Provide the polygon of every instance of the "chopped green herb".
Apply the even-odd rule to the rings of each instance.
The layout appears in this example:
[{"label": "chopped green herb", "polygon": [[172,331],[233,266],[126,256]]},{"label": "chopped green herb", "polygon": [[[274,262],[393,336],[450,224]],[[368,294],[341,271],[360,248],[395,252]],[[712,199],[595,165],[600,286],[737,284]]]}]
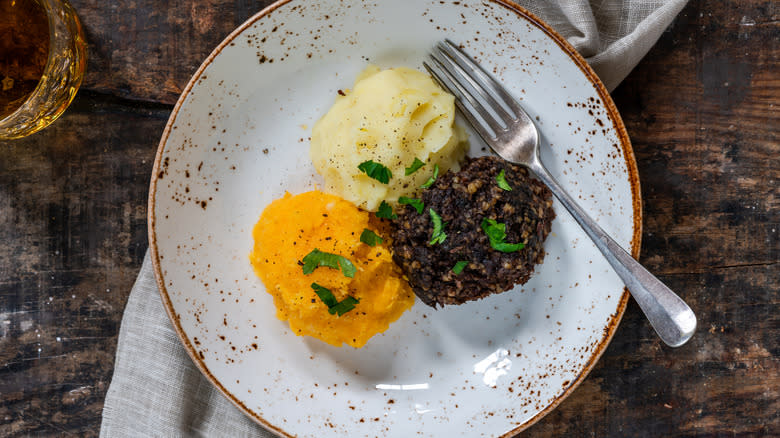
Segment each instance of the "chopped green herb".
[{"label": "chopped green herb", "polygon": [[457,274],[458,276],[469,263],[468,261],[458,261],[452,269],[453,273]]},{"label": "chopped green herb", "polygon": [[497,223],[494,219],[483,218],[481,225],[481,227],[488,237],[492,248],[499,251],[507,253],[515,252],[525,247],[524,243],[519,243],[513,244],[505,242],[506,236],[506,224],[502,223]]},{"label": "chopped green herb", "polygon": [[324,287],[319,285],[316,283],[312,283],[311,287],[323,303],[330,308],[338,304],[338,302],[335,297],[330,290]]},{"label": "chopped green herb", "polygon": [[503,242],[499,243],[492,244],[492,247],[497,250],[506,253],[512,253],[524,248],[524,244],[522,243],[512,244]]},{"label": "chopped green herb", "polygon": [[328,310],[330,314],[338,313],[339,317],[345,313],[355,308],[355,305],[359,303],[359,300],[351,296],[347,296],[346,298],[334,306],[329,308]]},{"label": "chopped green herb", "polygon": [[392,220],[397,218],[397,215],[393,213],[391,206],[384,201],[382,201],[379,206],[377,212],[374,214],[379,218],[390,219]]},{"label": "chopped green herb", "polygon": [[417,210],[418,214],[422,214],[424,207],[422,200],[402,196],[398,198],[398,203],[402,205],[411,205]]},{"label": "chopped green herb", "polygon": [[365,228],[360,235],[360,241],[372,247],[382,243],[383,239],[371,230]]},{"label": "chopped green herb", "polygon": [[444,233],[443,229],[447,224],[446,222],[442,222],[441,217],[431,208],[429,208],[429,213],[431,217],[433,223],[434,229],[429,244],[432,245],[439,243],[443,243],[446,239],[447,235]]},{"label": "chopped green herb", "polygon": [[426,189],[432,186],[436,179],[437,179],[439,171],[439,167],[437,163],[434,166],[434,171],[432,177],[429,178],[420,188]]},{"label": "chopped green herb", "polygon": [[424,166],[424,162],[415,157],[414,161],[410,167],[405,168],[405,174],[406,176],[410,175],[418,170],[422,167]]},{"label": "chopped green herb", "polygon": [[359,303],[359,300],[351,296],[347,296],[344,300],[338,302],[332,292],[328,289],[315,283],[311,283],[311,287],[323,303],[328,307],[328,312],[335,315],[337,312],[339,317],[350,310],[354,309],[355,305]]},{"label": "chopped green herb", "polygon": [[505,171],[502,169],[498,175],[496,177],[497,185],[502,189],[506,191],[510,191],[513,189],[512,188],[508,183],[505,178]]},{"label": "chopped green herb", "polygon": [[363,162],[358,166],[358,169],[364,172],[367,176],[387,185],[392,175],[390,169],[379,163],[377,163],[372,160],[367,161]]},{"label": "chopped green herb", "polygon": [[342,272],[346,277],[353,278],[356,272],[356,268],[351,261],[344,257],[339,255],[323,252],[315,248],[303,258],[303,264],[302,269],[304,274],[307,275],[311,274],[314,270],[321,266],[325,266],[334,269],[341,269]]}]

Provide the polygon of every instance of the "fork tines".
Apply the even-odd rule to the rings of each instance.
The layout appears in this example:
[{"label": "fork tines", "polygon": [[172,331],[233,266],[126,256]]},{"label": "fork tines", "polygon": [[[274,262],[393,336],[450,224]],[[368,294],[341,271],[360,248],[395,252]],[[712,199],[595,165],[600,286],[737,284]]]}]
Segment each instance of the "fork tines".
[{"label": "fork tines", "polygon": [[456,105],[474,128],[485,141],[495,140],[507,132],[522,118],[528,117],[515,99],[478,64],[467,55],[453,42],[448,39],[438,43],[430,56],[433,66],[423,61],[424,66],[440,85],[456,97]]}]

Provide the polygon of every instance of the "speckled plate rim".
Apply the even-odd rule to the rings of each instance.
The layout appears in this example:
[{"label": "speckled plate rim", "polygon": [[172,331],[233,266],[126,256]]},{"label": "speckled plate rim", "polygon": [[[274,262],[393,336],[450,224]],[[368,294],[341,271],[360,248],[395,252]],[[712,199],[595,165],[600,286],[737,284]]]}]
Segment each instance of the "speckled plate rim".
[{"label": "speckled plate rim", "polygon": [[[237,397],[227,390],[211,372],[199,356],[183,330],[166,288],[161,270],[155,230],[155,197],[162,158],[167,141],[182,105],[204,71],[227,46],[246,29],[278,8],[296,0],[279,0],[254,15],[228,35],[212,52],[201,65],[189,81],[175,105],[163,132],[153,166],[148,199],[148,236],[154,273],[163,304],[176,332],[192,361],[208,380],[229,400],[250,418],[277,435],[288,437],[292,436],[246,407]],[[636,159],[625,126],[609,93],[594,71],[576,49],[551,27],[538,17],[518,4],[508,0],[488,0],[517,14],[544,32],[565,52],[593,86],[601,99],[620,141],[623,156],[626,162],[632,197],[633,219],[633,233],[631,241],[631,253],[634,258],[639,259],[642,231],[642,207],[640,183]],[[527,429],[556,408],[581,384],[603,354],[613,337],[625,311],[629,296],[628,290],[624,288],[616,312],[605,328],[604,335],[584,367],[573,383],[550,404],[524,423],[502,435],[502,437],[511,437]]]}]

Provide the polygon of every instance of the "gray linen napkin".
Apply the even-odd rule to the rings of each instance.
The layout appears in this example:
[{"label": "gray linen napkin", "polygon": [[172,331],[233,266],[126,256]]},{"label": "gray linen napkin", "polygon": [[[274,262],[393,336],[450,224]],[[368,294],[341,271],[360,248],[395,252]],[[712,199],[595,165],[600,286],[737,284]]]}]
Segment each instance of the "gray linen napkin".
[{"label": "gray linen napkin", "polygon": [[[220,394],[201,374],[191,361],[180,342],[163,308],[148,253],[131,293],[124,314],[120,331],[113,378],[104,403],[101,436],[112,437],[179,436],[248,436],[269,437],[273,435],[249,419]],[[587,60],[610,91],[622,81],[653,45],[683,7],[688,0],[570,0],[540,1],[520,0],[519,3],[547,22],[572,44]]]}]

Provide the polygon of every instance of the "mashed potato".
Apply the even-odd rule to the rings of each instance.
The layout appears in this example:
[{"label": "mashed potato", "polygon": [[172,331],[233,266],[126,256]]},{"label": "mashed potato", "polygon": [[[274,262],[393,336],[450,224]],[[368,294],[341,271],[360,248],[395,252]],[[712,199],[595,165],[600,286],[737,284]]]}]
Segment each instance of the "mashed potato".
[{"label": "mashed potato", "polygon": [[[313,127],[310,153],[315,169],[325,178],[325,189],[344,198],[369,211],[375,211],[383,199],[395,204],[399,196],[410,196],[432,175],[435,163],[443,174],[449,169],[458,170],[458,163],[464,156],[467,148],[465,131],[454,125],[454,97],[444,91],[427,75],[413,69],[399,68],[380,71],[378,67],[370,66],[357,78],[353,90],[338,98],[329,111]],[[359,170],[358,166],[369,159],[388,167],[392,174],[388,184],[381,183]],[[403,171],[414,163],[415,157],[425,162],[425,166],[407,177]]]},{"label": "mashed potato", "polygon": [[[384,331],[408,309],[414,304],[415,297],[399,268],[392,260],[389,245],[388,233],[380,228],[381,224],[371,222],[369,213],[338,197],[317,191],[312,191],[293,196],[287,194],[269,205],[263,212],[253,231],[254,245],[250,260],[256,272],[274,298],[278,319],[289,321],[290,329],[297,335],[310,335],[335,346],[345,343],[354,347],[362,347],[373,335]],[[323,252],[344,256],[354,264],[356,271],[353,278],[346,277],[341,270],[321,266],[306,276],[299,262],[315,248]],[[350,296],[359,300],[353,309],[340,316],[329,313],[328,307],[312,289],[313,282],[330,290],[338,302]],[[360,236],[364,229],[372,230],[385,239],[383,243],[372,247],[360,241]]]}]

